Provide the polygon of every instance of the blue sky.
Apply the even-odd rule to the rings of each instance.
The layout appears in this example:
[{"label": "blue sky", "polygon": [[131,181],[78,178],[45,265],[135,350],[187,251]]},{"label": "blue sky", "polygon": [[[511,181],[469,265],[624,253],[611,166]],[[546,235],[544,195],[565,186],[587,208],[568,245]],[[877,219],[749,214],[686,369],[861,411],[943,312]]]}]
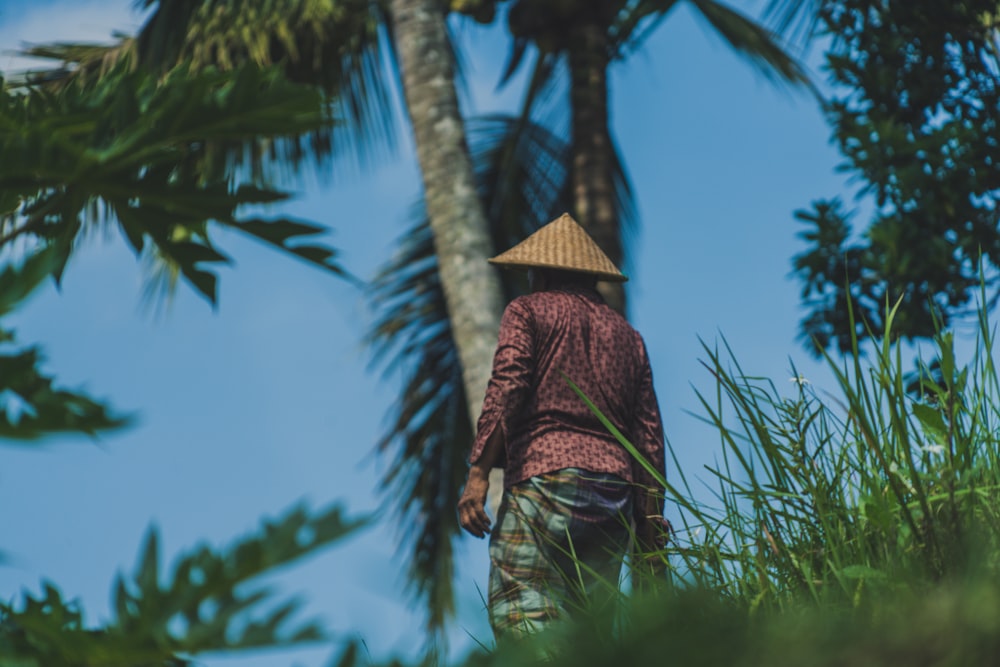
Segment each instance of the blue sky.
[{"label": "blue sky", "polygon": [[[61,293],[47,287],[10,320],[22,341],[41,344],[63,385],[83,388],[138,416],[137,426],[95,442],[80,438],[52,439],[43,447],[0,447],[0,547],[12,560],[0,569],[0,596],[9,600],[47,577],[84,604],[93,622],[108,615],[110,586],[117,570],[132,570],[147,525],[159,525],[166,560],[201,541],[225,544],[303,499],[315,507],[338,500],[357,513],[378,507],[376,485],[381,465],[370,455],[394,396],[395,380],[371,371],[361,338],[371,316],[358,289],[243,239],[221,234],[217,242],[237,262],[222,273],[218,311],[182,285],[168,311],[158,316],[143,306],[141,269],[116,231],[95,233],[69,266]],[[698,338],[713,343],[724,334],[748,374],[769,377],[789,393],[792,364],[822,389],[825,375],[796,342],[799,286],[789,277],[791,256],[801,249],[792,212],[817,198],[849,193],[834,169],[839,160],[816,104],[807,95],[775,89],[732,54],[680,5],[628,64],[613,69],[613,127],[632,177],[642,219],[629,286],[633,320],[647,341],[668,436],[688,476],[708,480],[702,469],[719,454],[718,436],[698,421],[695,390],[712,391]],[[363,638],[375,658],[412,653],[420,646],[419,617],[407,610],[395,526],[389,520],[277,577],[281,590],[305,596],[307,615],[319,616],[336,636]],[[406,133],[397,155],[365,173],[338,165],[330,182],[304,177],[290,212],[329,225],[344,266],[365,279],[388,257],[420,185]],[[29,3],[0,0],[0,72],[24,63],[6,52],[27,41],[107,38],[113,30],[133,30],[137,20],[127,0],[48,0]],[[474,112],[510,109],[517,104],[517,91],[495,92],[505,49],[501,32],[471,28],[462,31]],[[457,652],[490,635],[479,597],[487,572],[486,543],[469,538],[460,544],[460,620],[452,634]],[[205,661],[211,665],[319,665],[334,649],[324,648]],[[752,13],[758,5],[737,3]]]}]

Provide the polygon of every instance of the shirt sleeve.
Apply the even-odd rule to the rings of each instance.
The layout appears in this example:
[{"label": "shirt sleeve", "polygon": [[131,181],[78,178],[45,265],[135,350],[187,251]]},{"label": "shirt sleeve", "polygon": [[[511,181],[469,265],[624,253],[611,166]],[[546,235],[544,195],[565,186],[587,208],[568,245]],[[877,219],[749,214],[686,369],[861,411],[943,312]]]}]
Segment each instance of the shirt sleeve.
[{"label": "shirt sleeve", "polygon": [[488,384],[482,410],[477,425],[477,432],[469,460],[470,464],[475,464],[482,455],[488,439],[498,427],[502,429],[504,445],[503,464],[506,460],[506,451],[515,420],[523,408],[531,391],[534,372],[534,341],[531,311],[516,299],[505,309],[501,322],[497,349],[494,358],[491,378]]},{"label": "shirt sleeve", "polygon": [[[652,373],[644,345],[640,343],[643,369],[636,397],[636,404],[630,433],[635,447],[659,474],[665,474],[665,460],[663,427],[657,399],[653,386]],[[632,461],[633,479],[639,484],[648,488],[660,490],[660,485],[646,469],[637,461]]]}]

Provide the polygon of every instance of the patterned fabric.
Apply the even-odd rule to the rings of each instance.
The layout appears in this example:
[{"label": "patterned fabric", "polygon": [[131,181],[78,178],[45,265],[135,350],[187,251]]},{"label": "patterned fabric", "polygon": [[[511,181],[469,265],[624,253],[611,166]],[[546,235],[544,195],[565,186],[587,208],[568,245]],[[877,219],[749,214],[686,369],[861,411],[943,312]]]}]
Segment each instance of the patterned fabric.
[{"label": "patterned fabric", "polygon": [[567,469],[525,480],[505,491],[490,542],[489,609],[490,622],[497,640],[538,631],[554,620],[582,609],[600,608],[612,601],[617,592],[622,562],[629,538],[628,520],[631,514],[631,485],[618,477],[575,469]]},{"label": "patterned fabric", "polygon": [[610,474],[651,487],[654,483],[571,389],[559,372],[566,373],[659,471],[664,469],[663,431],[646,350],[641,336],[592,289],[564,288],[525,295],[509,303],[503,316],[493,367],[469,462],[476,463],[495,428],[502,428],[505,444],[505,485],[509,487],[530,477],[569,467]]}]

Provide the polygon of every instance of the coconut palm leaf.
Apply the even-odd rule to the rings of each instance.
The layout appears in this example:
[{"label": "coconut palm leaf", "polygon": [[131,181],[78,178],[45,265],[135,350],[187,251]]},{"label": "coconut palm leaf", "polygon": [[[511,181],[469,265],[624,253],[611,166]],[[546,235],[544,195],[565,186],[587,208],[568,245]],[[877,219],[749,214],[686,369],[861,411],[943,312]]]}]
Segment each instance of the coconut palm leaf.
[{"label": "coconut palm leaf", "polygon": [[811,80],[796,60],[787,54],[775,34],[766,28],[739,12],[713,0],[687,0],[697,12],[727,44],[761,74],[773,82],[794,85],[808,85]]},{"label": "coconut palm leaf", "polygon": [[608,31],[610,51],[609,55],[612,60],[621,60],[639,49],[647,38],[661,23],[681,0],[638,0],[626,4],[610,25]]},{"label": "coconut palm leaf", "polygon": [[818,25],[820,10],[824,3],[820,0],[770,0],[764,11],[764,19],[771,22],[778,34],[786,35],[792,40],[806,42],[815,36],[815,32]]},{"label": "coconut palm leaf", "polygon": [[80,83],[94,82],[120,65],[124,65],[131,70],[136,65],[135,50],[136,42],[134,37],[116,32],[112,34],[113,44],[60,42],[30,46],[21,50],[21,55],[44,60],[56,61],[58,65],[13,74],[8,79],[8,85],[14,87],[44,84],[53,89],[63,88],[73,82]]},{"label": "coconut palm leaf", "polygon": [[422,222],[403,239],[398,255],[381,272],[372,287],[374,307],[384,312],[368,336],[378,363],[389,357],[387,368],[404,370],[401,397],[390,414],[391,424],[375,448],[381,459],[390,462],[381,482],[381,492],[396,512],[403,540],[399,550],[408,563],[407,580],[416,599],[427,604],[429,627],[439,630],[453,610],[453,539],[458,529],[454,508],[465,473],[462,452],[454,443],[471,443],[472,431],[468,416],[460,363],[452,337],[446,305],[439,281],[430,227]]},{"label": "coconut palm leaf", "polygon": [[[440,282],[429,225],[422,204],[413,208],[415,222],[402,238],[396,256],[379,271],[371,286],[371,301],[377,317],[367,337],[375,363],[390,373],[401,372],[403,383],[386,432],[376,450],[390,463],[381,482],[383,497],[403,515],[401,550],[410,564],[409,579],[415,599],[428,603],[428,628],[437,633],[453,609],[453,541],[459,531],[455,507],[468,469],[466,461],[473,436],[459,363]],[[471,146],[480,196],[489,217],[495,248],[504,250],[565,210],[570,196],[567,179],[569,154],[567,144],[545,127],[513,117],[496,115],[473,120],[469,125]],[[508,299],[526,292],[526,282],[521,272],[502,272],[503,286]],[[622,218],[634,219],[634,206],[628,189],[618,189]],[[618,184],[628,183],[619,168]]]},{"label": "coconut palm leaf", "polygon": [[[776,35],[736,10],[714,0],[687,0],[699,15],[733,48],[770,79],[795,85],[806,83],[808,79],[796,61],[785,53]],[[680,0],[628,0],[620,3],[620,8],[612,14],[606,26],[608,41],[608,60],[622,60],[638,50]],[[507,63],[501,77],[501,85],[507,83],[523,63],[531,45],[536,48],[542,59],[564,54],[569,45],[565,39],[545,32],[545,24],[553,30],[565,31],[565,26],[560,22],[528,21],[533,27],[544,26],[539,30],[526,36],[515,26]],[[765,15],[775,20],[779,30],[786,30],[814,14],[815,0],[772,0]],[[528,14],[546,5],[521,4],[525,0],[519,0],[512,9],[513,16]],[[550,66],[547,71],[555,73],[556,69]]]}]

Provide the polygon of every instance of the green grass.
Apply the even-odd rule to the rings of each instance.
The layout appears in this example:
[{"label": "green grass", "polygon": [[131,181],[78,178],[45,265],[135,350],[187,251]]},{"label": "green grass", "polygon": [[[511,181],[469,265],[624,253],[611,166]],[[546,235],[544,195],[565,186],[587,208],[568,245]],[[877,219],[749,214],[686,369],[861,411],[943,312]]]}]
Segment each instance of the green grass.
[{"label": "green grass", "polygon": [[[651,555],[664,563],[667,576],[643,582],[625,597],[617,619],[579,619],[525,644],[470,657],[466,664],[530,664],[546,646],[556,656],[545,664],[588,665],[676,664],[689,665],[993,665],[1000,652],[1000,380],[992,360],[993,335],[985,315],[981,316],[975,350],[965,363],[957,359],[953,334],[944,332],[934,339],[933,362],[904,363],[904,347],[892,343],[892,311],[888,312],[886,343],[845,360],[827,358],[837,389],[822,396],[804,381],[782,394],[771,380],[746,374],[726,345],[705,348],[705,365],[717,382],[714,396],[699,395],[702,417],[720,436],[719,464],[707,472],[714,495],[708,502],[695,499],[689,471],[681,470],[671,448],[670,479],[665,480],[667,512],[678,533],[665,550]],[[611,633],[594,631],[594,621],[616,629]]]},{"label": "green grass", "polygon": [[[801,382],[794,398],[783,397],[770,380],[748,377],[731,356],[706,347],[707,365],[717,380],[717,394],[710,400],[700,395],[706,420],[718,430],[722,442],[721,465],[710,471],[717,487],[715,508],[696,503],[684,475],[678,474],[680,486],[668,485],[667,500],[684,527],[682,540],[665,554],[675,586],[695,585],[745,605],[754,613],[813,604],[862,607],[901,590],[917,590],[982,569],[982,576],[994,576],[1000,537],[1000,383],[990,354],[993,338],[983,317],[974,357],[966,366],[957,364],[953,335],[945,332],[935,339],[936,361],[908,373],[900,347],[886,343],[863,359],[859,354],[846,363],[828,359],[840,393],[822,398]],[[892,312],[887,319],[891,338]]]}]

